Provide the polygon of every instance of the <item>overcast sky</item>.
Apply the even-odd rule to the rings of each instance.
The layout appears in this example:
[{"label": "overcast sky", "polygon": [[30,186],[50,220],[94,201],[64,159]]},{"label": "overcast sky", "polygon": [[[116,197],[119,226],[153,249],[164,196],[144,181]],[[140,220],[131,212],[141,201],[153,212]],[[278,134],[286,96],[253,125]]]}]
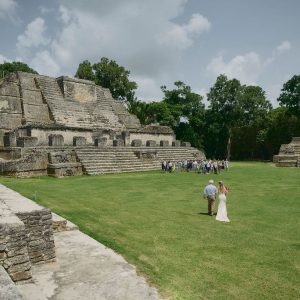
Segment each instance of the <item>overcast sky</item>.
[{"label": "overcast sky", "polygon": [[205,94],[213,84],[220,73],[224,73],[230,78],[234,77],[246,84],[257,84],[263,87],[272,103],[277,107],[277,98],[283,83],[296,74],[300,74],[300,0],[294,0],[158,0],[8,0],[0,0],[0,62],[18,60],[25,62],[42,74],[54,76],[65,75],[74,76],[79,63],[86,59],[96,63],[103,56],[113,59],[131,71],[131,78],[138,83],[137,96],[145,101],[162,99],[160,85],[166,85],[171,88],[174,81],[180,80],[191,86],[198,93]]}]

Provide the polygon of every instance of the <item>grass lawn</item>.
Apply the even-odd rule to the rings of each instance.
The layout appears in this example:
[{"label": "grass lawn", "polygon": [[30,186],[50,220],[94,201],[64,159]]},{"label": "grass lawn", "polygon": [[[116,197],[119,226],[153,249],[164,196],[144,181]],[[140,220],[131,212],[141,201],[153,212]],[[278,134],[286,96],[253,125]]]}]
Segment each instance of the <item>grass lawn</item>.
[{"label": "grass lawn", "polygon": [[[299,220],[300,204],[300,169],[292,168],[277,168],[268,163],[233,163],[230,171],[220,176],[189,173],[163,174],[159,172],[150,172],[89,177],[85,176],[60,179],[46,177],[29,179],[17,179],[0,177],[0,182],[30,198],[77,224],[81,230],[120,253],[154,284],[158,287],[162,295],[172,299],[300,299],[299,269],[300,265],[300,224]],[[218,181],[221,177],[230,188],[228,199],[229,224],[221,223],[206,215],[207,203],[202,197],[202,190],[210,177]]]}]

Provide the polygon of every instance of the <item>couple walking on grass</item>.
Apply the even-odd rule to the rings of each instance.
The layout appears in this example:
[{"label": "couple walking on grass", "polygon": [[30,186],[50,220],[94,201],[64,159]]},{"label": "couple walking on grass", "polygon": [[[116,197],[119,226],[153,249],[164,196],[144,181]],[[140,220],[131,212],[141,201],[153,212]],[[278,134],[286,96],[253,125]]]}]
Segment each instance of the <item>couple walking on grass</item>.
[{"label": "couple walking on grass", "polygon": [[214,212],[213,211],[216,199],[216,195],[218,194],[218,198],[219,200],[217,213],[216,218],[217,221],[230,222],[227,215],[226,198],[227,192],[228,194],[228,189],[221,180],[219,183],[218,189],[214,184],[214,180],[209,180],[209,184],[204,188],[204,196],[208,201],[208,214],[212,216],[213,216]]}]

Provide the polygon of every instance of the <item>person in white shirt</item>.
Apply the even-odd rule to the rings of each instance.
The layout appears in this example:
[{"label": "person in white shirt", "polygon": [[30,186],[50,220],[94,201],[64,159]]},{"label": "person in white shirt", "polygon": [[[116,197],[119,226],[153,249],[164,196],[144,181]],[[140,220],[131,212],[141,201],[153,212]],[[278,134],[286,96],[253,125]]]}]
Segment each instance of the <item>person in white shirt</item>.
[{"label": "person in white shirt", "polygon": [[208,214],[211,216],[213,216],[214,212],[213,211],[216,199],[216,195],[218,191],[215,185],[213,180],[209,180],[209,184],[204,188],[204,198],[207,198],[208,202]]}]

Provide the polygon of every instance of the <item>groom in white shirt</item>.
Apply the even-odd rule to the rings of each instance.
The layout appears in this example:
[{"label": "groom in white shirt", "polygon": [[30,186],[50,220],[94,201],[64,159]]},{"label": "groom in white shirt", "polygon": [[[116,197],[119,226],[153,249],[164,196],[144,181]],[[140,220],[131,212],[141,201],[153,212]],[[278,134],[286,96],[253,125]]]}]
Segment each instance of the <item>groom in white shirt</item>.
[{"label": "groom in white shirt", "polygon": [[216,195],[218,191],[215,185],[213,180],[209,180],[209,184],[204,188],[204,198],[207,198],[208,202],[208,214],[211,216],[213,216],[213,212],[214,206],[216,199]]}]

